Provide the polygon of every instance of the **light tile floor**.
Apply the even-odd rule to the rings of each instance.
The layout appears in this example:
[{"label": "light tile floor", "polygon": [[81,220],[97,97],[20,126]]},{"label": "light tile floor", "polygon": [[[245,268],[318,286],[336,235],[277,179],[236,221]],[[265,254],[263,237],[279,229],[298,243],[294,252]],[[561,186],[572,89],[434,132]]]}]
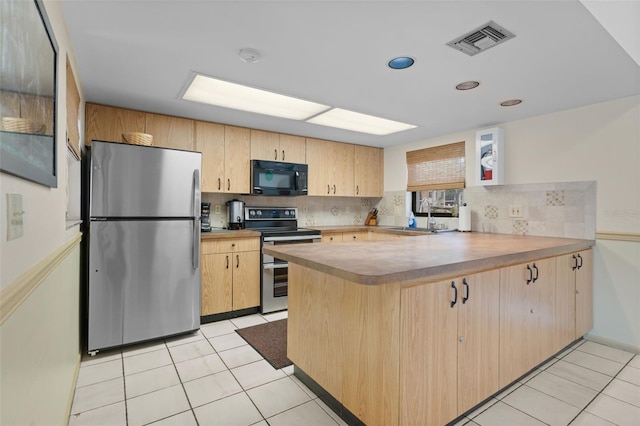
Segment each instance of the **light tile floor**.
[{"label": "light tile floor", "polygon": [[[203,325],[199,332],[136,346],[103,352],[94,357],[84,356],[80,368],[69,424],[74,426],[89,425],[241,425],[271,426],[290,425],[345,425],[343,421],[294,376],[292,366],[276,371],[233,330],[286,317],[286,312],[267,315],[253,315]],[[483,426],[570,425],[579,426],[640,425],[640,356],[588,341],[581,341],[554,357],[465,417],[458,419],[454,425]]]}]

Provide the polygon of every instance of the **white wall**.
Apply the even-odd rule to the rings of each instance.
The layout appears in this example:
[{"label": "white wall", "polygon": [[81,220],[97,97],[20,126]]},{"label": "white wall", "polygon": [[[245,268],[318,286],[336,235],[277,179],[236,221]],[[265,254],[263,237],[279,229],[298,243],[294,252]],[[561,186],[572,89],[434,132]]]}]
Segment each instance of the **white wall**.
[{"label": "white wall", "polygon": [[[50,189],[0,172],[0,298],[12,307],[5,312],[11,312],[0,325],[1,354],[0,391],[0,424],[15,425],[42,424],[66,424],[80,358],[80,249],[77,243],[79,229],[78,225],[68,227],[65,218],[68,196],[79,197],[77,170],[69,185],[67,173],[66,118],[66,59],[68,53],[79,87],[80,83],[60,3],[56,1],[45,1],[45,8],[58,45],[57,70],[57,85],[58,101],[56,120],[58,187]],[[6,197],[8,193],[21,194],[23,198],[24,222],[24,236],[11,241],[6,240]],[[14,302],[6,294],[15,294],[16,289],[34,288],[24,301]],[[71,242],[75,249],[64,255],[56,255]],[[81,110],[85,109],[82,97]]]},{"label": "white wall", "polygon": [[[67,208],[67,168],[66,127],[66,58],[68,53],[79,87],[81,82],[75,67],[75,60],[71,47],[61,6],[59,2],[46,1],[45,6],[58,46],[57,67],[58,71],[57,80],[58,105],[57,110],[56,123],[58,188],[50,188],[9,175],[0,172],[0,289],[5,288],[17,278],[60,246],[78,231],[78,226],[67,229],[65,217]],[[6,201],[9,194],[22,194],[24,229],[24,236],[7,242],[7,212]],[[78,87],[82,96],[82,89]]]},{"label": "white wall", "polygon": [[[597,181],[596,232],[640,233],[640,96],[635,96],[566,111],[500,124],[505,133],[505,184],[589,181]],[[640,308],[640,258],[637,242],[614,242],[598,240],[595,250],[595,319],[594,328],[590,334],[597,338],[609,339],[640,351],[640,321],[637,313]],[[475,186],[475,130],[471,130],[385,149],[385,191],[406,190],[406,151],[466,140],[467,186]]]}]

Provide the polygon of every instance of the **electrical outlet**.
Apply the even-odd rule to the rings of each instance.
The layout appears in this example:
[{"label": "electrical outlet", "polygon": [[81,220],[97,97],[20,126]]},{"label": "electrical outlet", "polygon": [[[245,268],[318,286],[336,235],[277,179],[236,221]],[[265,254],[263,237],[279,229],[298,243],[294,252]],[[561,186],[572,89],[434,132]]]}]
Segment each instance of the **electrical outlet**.
[{"label": "electrical outlet", "polygon": [[214,213],[219,215],[220,213],[221,215],[221,205],[217,204],[218,205],[215,205],[214,209]]},{"label": "electrical outlet", "polygon": [[523,216],[523,210],[521,205],[510,205],[509,216],[509,217],[516,218],[522,218]]}]

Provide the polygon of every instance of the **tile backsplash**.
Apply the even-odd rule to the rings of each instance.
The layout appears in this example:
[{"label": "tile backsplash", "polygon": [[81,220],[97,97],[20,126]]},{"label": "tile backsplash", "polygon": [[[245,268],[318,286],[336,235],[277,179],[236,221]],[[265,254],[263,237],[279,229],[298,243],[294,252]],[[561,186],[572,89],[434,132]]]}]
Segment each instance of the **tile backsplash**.
[{"label": "tile backsplash", "polygon": [[[211,226],[216,227],[227,227],[226,201],[233,199],[243,200],[247,206],[267,206],[294,207],[298,208],[298,225],[302,227],[307,226],[354,225],[363,225],[368,212],[374,208],[380,198],[334,197],[315,197],[311,196],[291,197],[274,197],[208,193],[202,194],[202,201],[211,202]],[[220,205],[220,213],[216,214],[215,205]]]},{"label": "tile backsplash", "polygon": [[[471,207],[471,231],[510,234],[595,239],[596,219],[596,181],[583,182],[551,183],[469,187],[464,190],[463,200]],[[207,193],[203,194],[203,201],[212,202],[211,223],[213,227],[227,227],[226,201],[236,198],[242,200],[249,206],[274,206],[297,207],[299,212],[298,226],[362,225],[367,215],[374,207],[378,209],[378,224],[388,226],[407,226],[411,203],[410,194],[405,191],[386,191],[383,198],[331,197],[273,197]],[[438,226],[446,228],[458,228],[458,218],[435,218]],[[522,217],[513,218],[509,216],[511,206],[520,206]],[[427,227],[427,217],[416,217],[417,227]],[[220,213],[215,213],[215,205],[220,205]]]},{"label": "tile backsplash", "polygon": [[[491,232],[509,234],[546,236],[573,238],[595,239],[596,221],[596,192],[597,186],[595,181],[582,182],[552,183],[491,186],[485,187],[480,186],[465,188],[464,193],[464,201],[471,207],[472,217],[472,231]],[[522,217],[509,217],[511,205],[521,208]]]}]

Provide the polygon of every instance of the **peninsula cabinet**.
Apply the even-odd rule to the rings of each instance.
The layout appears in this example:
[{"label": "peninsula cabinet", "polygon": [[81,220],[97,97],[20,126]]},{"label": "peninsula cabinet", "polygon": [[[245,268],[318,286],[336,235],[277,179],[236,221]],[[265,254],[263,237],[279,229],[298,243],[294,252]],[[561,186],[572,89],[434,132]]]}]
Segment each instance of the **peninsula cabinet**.
[{"label": "peninsula cabinet", "polygon": [[366,197],[383,197],[384,193],[383,188],[383,150],[379,148],[359,145],[354,145],[354,166],[355,196]]},{"label": "peninsula cabinet", "polygon": [[195,126],[195,150],[202,152],[202,191],[216,193],[250,193],[250,168],[249,159],[251,147],[249,129],[222,125],[208,122],[196,121]]},{"label": "peninsula cabinet", "polygon": [[295,163],[306,163],[306,147],[305,138],[297,136],[276,133],[258,130],[251,130],[251,159],[275,161]]},{"label": "peninsula cabinet", "polygon": [[201,315],[203,316],[260,306],[260,238],[226,239],[202,241],[201,246],[201,273],[202,277],[201,290]]},{"label": "peninsula cabinet", "polygon": [[506,386],[552,355],[557,352],[556,321],[556,258],[549,258],[536,261],[503,268],[500,271],[500,387]]},{"label": "peninsula cabinet", "polygon": [[400,358],[400,424],[443,425],[460,415],[499,390],[499,310],[500,274],[498,269],[455,279],[401,289]]},{"label": "peninsula cabinet", "polygon": [[306,153],[307,163],[309,167],[308,195],[321,196],[354,196],[354,145],[323,140],[306,138]]},{"label": "peninsula cabinet", "polygon": [[557,290],[556,295],[558,306],[556,310],[556,318],[558,333],[557,349],[559,350],[574,340],[580,338],[593,328],[593,258],[592,250],[586,250],[557,257]]}]

